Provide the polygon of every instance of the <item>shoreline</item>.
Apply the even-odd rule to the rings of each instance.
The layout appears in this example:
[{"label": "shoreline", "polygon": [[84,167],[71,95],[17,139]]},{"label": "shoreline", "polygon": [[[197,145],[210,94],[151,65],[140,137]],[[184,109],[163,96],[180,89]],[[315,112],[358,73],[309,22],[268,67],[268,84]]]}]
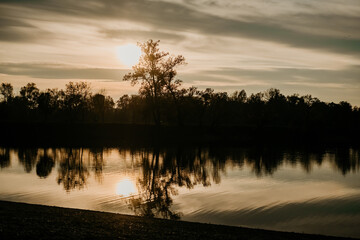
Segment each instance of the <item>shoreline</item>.
[{"label": "shoreline", "polygon": [[0,239],[111,239],[205,239],[209,240],[214,239],[272,239],[276,240],[289,239],[315,239],[319,240],[324,239],[355,239],[353,238],[335,237],[329,236],[267,230],[200,223],[150,218],[112,213],[57,207],[5,201],[0,201]]}]

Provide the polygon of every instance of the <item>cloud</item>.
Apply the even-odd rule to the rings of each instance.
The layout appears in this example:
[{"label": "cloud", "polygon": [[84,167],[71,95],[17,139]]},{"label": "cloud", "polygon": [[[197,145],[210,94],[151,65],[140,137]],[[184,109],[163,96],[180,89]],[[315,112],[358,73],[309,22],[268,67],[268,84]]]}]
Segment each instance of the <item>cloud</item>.
[{"label": "cloud", "polygon": [[41,35],[43,37],[49,34],[49,33],[38,28],[26,22],[27,21],[13,19],[4,17],[0,17],[0,41],[9,42],[30,42],[35,41],[39,39],[37,36]]},{"label": "cloud", "polygon": [[[313,14],[302,15],[298,15],[294,13],[284,16],[274,16],[270,22],[268,18],[262,16],[256,17],[253,16],[245,19],[235,19],[224,16],[219,16],[206,12],[202,12],[181,3],[175,3],[155,1],[135,0],[130,0],[116,1],[112,0],[100,1],[90,1],[86,4],[74,1],[56,1],[18,1],[15,3],[11,1],[7,1],[6,5],[16,6],[18,8],[29,8],[50,18],[50,19],[57,18],[58,21],[62,21],[60,16],[87,19],[92,22],[97,21],[124,20],[137,23],[155,29],[159,29],[158,33],[166,31],[177,32],[188,32],[225,37],[235,37],[274,42],[301,48],[308,48],[359,56],[360,50],[360,45],[358,21],[359,17],[336,15],[332,13],[325,15],[317,16]],[[336,21],[336,28],[345,32],[343,36],[336,34],[326,34],[326,30],[319,34],[315,31],[311,31],[313,25],[317,25],[317,29],[322,29],[331,28]],[[290,26],[305,25],[306,30],[302,29],[299,32],[296,27]],[[293,25],[287,26],[286,21],[290,21]],[[51,16],[52,12],[57,15]]]},{"label": "cloud", "polygon": [[350,87],[356,86],[360,87],[360,79],[357,77],[360,76],[360,66],[355,65],[347,68],[338,70],[324,69],[313,69],[291,68],[284,68],[256,69],[230,68],[219,68],[215,70],[210,70],[197,73],[210,81],[217,81],[221,76],[231,82],[237,82],[244,78],[248,80],[251,79],[256,80],[260,79],[271,84],[287,84],[287,82],[297,83],[301,84],[305,80],[315,83],[313,84],[330,83],[341,83]]},{"label": "cloud", "polygon": [[122,81],[123,76],[131,70],[119,69],[95,68],[75,68],[68,65],[56,64],[24,63],[0,63],[0,73],[10,75],[21,75],[30,77],[34,78],[51,79],[104,79],[116,81]]},{"label": "cloud", "polygon": [[1,28],[8,27],[33,27],[32,25],[24,22],[24,21],[9,18],[1,17],[0,15],[0,26]]},{"label": "cloud", "polygon": [[99,32],[105,36],[107,38],[112,38],[125,39],[129,39],[133,40],[134,39],[137,41],[145,41],[149,39],[165,39],[173,41],[181,41],[187,38],[179,33],[168,32],[156,31],[149,30],[149,31],[138,30],[116,29],[100,29]]},{"label": "cloud", "polygon": [[360,16],[350,16],[335,14],[297,14],[295,15],[282,15],[277,17],[273,19],[265,18],[264,21],[270,22],[274,22],[279,25],[296,31],[303,32],[315,35],[333,37],[341,39],[360,39],[360,28],[358,24],[357,24],[360,20]]}]

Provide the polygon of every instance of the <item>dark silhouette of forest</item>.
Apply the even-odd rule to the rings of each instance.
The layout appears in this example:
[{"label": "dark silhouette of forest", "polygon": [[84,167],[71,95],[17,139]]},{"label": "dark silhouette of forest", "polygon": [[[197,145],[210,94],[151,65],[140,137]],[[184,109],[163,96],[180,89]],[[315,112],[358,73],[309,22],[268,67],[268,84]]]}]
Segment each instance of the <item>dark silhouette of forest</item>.
[{"label": "dark silhouette of forest", "polygon": [[200,90],[194,88],[182,89],[175,104],[171,95],[163,95],[157,99],[157,118],[153,114],[153,103],[145,96],[141,94],[131,96],[127,95],[122,96],[117,100],[103,94],[92,92],[89,84],[85,82],[69,82],[64,89],[48,89],[41,92],[33,82],[21,88],[19,96],[13,93],[11,84],[1,83],[1,90],[2,98],[0,105],[2,144],[28,144],[35,143],[56,144],[67,143],[78,146],[96,143],[108,145],[115,145],[119,143],[134,142],[165,141],[169,138],[176,141],[213,142],[223,142],[272,141],[286,137],[285,141],[310,141],[316,139],[339,142],[345,141],[350,142],[357,141],[360,127],[360,111],[358,107],[352,107],[348,102],[332,103],[326,103],[308,95],[300,96],[296,94],[288,96],[283,95],[278,89],[272,89],[248,96],[244,90],[237,91],[230,95],[225,92],[216,92],[212,89]]},{"label": "dark silhouette of forest", "polygon": [[[93,130],[93,137],[98,137],[106,131],[115,134],[129,130],[125,127],[113,126],[118,125],[143,126],[139,133],[145,133],[149,136],[162,133],[159,127],[165,127],[179,138],[182,133],[187,133],[187,137],[210,134],[210,138],[215,138],[219,136],[260,134],[274,137],[278,134],[291,132],[293,136],[297,136],[301,133],[312,133],[317,132],[318,136],[330,135],[335,136],[359,133],[360,125],[360,109],[344,101],[337,103],[327,103],[309,95],[302,96],[295,94],[286,96],[277,89],[272,88],[262,92],[248,95],[245,90],[240,90],[230,94],[226,92],[217,92],[213,89],[209,88],[201,90],[195,87],[183,88],[181,80],[177,79],[177,67],[186,64],[184,56],[171,56],[167,53],[159,50],[159,41],[150,40],[139,45],[143,53],[138,64],[133,67],[133,71],[124,76],[124,80],[131,81],[132,85],[140,84],[139,93],[135,95],[123,95],[118,99],[114,99],[103,92],[93,93],[90,84],[86,82],[69,82],[64,89],[51,89],[41,90],[33,83],[29,83],[21,88],[19,94],[15,94],[11,83],[2,83],[0,87],[1,100],[0,109],[2,131],[7,134],[9,140],[13,137],[13,132],[7,132],[9,128],[23,136],[31,133],[30,129],[50,134],[55,132],[54,137],[62,138],[60,133],[67,132],[69,136],[89,134]],[[104,127],[104,124],[113,124],[111,127]],[[170,127],[182,127],[176,131]],[[47,125],[47,129],[38,127]],[[150,126],[157,126],[155,130]]]},{"label": "dark silhouette of forest", "polygon": [[[315,167],[320,166],[327,161],[344,176],[350,173],[360,171],[360,153],[358,148],[341,147],[331,148],[317,146],[312,148],[254,147],[247,148],[215,147],[206,148],[202,147],[184,147],[180,146],[168,148],[119,147],[118,150],[123,159],[130,159],[129,165],[132,169],[141,168],[140,174],[137,179],[137,188],[141,194],[124,198],[125,203],[133,210],[136,215],[174,219],[180,219],[181,213],[172,211],[172,197],[177,194],[177,188],[182,187],[190,189],[197,185],[207,187],[221,182],[221,175],[226,174],[226,167],[242,167],[246,165],[256,176],[271,175],[285,164],[295,166],[300,165],[303,170],[308,173]],[[36,169],[37,177],[46,178],[53,172],[57,175],[55,184],[61,185],[66,192],[78,190],[86,187],[89,178],[93,177],[101,183],[103,175],[103,170],[106,166],[106,153],[117,149],[99,148],[0,148],[0,168],[6,168],[11,166],[11,157],[15,155],[27,174]]]},{"label": "dark silhouette of forest", "polygon": [[[181,89],[181,95],[178,95],[176,105],[171,96],[164,95],[157,99],[158,109],[158,116],[154,119],[152,112],[152,104],[144,95],[124,95],[115,100],[109,96],[92,92],[89,84],[85,82],[69,82],[64,89],[48,89],[41,92],[33,82],[21,88],[19,95],[14,95],[11,84],[2,83],[0,88],[2,99],[0,106],[1,122],[32,123],[110,123],[155,125],[157,120],[163,126],[225,126],[286,127],[291,128],[324,127],[337,128],[341,127],[352,128],[360,127],[360,108],[351,106],[348,102],[343,101],[339,103],[326,103],[309,95],[301,96],[296,94],[288,96],[283,95],[278,89],[272,89],[247,96],[245,90],[237,91],[230,95],[225,92],[216,92],[212,89],[199,90],[195,88]],[[180,122],[178,116],[180,112]]]}]

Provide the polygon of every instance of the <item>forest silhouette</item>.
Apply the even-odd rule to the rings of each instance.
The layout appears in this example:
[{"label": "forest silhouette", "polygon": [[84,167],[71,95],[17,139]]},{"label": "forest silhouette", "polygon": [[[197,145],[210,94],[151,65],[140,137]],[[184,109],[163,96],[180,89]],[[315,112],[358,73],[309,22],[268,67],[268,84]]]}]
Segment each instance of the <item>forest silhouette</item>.
[{"label": "forest silhouette", "polygon": [[[45,132],[50,129],[60,133],[67,130],[72,135],[76,135],[75,129],[82,128],[81,135],[87,135],[90,128],[85,124],[90,124],[93,130],[103,124],[115,124],[140,126],[190,127],[188,131],[192,135],[205,134],[226,135],[237,134],[253,134],[253,132],[261,132],[266,135],[266,129],[273,129],[268,133],[274,136],[278,133],[292,131],[294,136],[302,132],[311,133],[318,130],[318,135],[330,134],[334,136],[347,134],[359,133],[360,125],[360,109],[345,101],[327,103],[309,95],[294,94],[286,96],[281,93],[279,89],[271,88],[265,91],[248,95],[245,90],[236,91],[230,94],[226,92],[217,92],[213,89],[209,88],[201,90],[194,87],[182,88],[182,81],[176,78],[178,66],[186,64],[184,56],[171,56],[167,53],[159,50],[159,41],[150,40],[139,44],[142,50],[142,55],[138,64],[133,67],[133,71],[124,76],[124,80],[131,81],[132,85],[140,84],[139,93],[135,95],[123,95],[116,100],[102,92],[93,93],[89,82],[69,82],[64,89],[52,89],[40,90],[35,83],[29,83],[21,88],[19,94],[14,94],[13,87],[10,83],[2,83],[0,87],[0,110],[2,131],[11,139],[12,133],[7,131],[11,128],[23,137],[32,129]],[[124,131],[125,126],[118,129],[113,125],[111,132]],[[151,130],[149,134],[160,134],[159,130]],[[37,127],[48,123],[48,129]],[[97,132],[104,132],[105,128],[101,126]],[[142,132],[149,130],[143,127]]]},{"label": "forest silhouette", "polygon": [[34,144],[61,145],[65,144],[80,146],[97,144],[114,146],[120,143],[159,142],[169,143],[179,141],[202,143],[215,142],[270,142],[280,140],[286,142],[290,141],[307,142],[315,140],[333,142],[355,142],[359,140],[357,136],[360,132],[360,111],[358,107],[352,107],[348,102],[332,103],[327,103],[308,95],[300,96],[296,94],[288,96],[283,95],[278,89],[272,89],[248,96],[244,90],[237,91],[230,95],[225,92],[216,92],[212,89],[198,90],[196,88],[182,89],[175,103],[172,96],[164,94],[156,100],[156,117],[154,117],[154,102],[150,101],[143,95],[123,95],[115,102],[111,97],[99,93],[93,94],[89,84],[85,82],[69,83],[65,89],[48,89],[44,91],[40,91],[33,82],[21,88],[20,95],[14,96],[13,92],[5,89],[13,89],[10,84],[2,84],[1,92],[3,97],[0,103],[0,126],[3,137],[0,141],[3,145],[28,145]]},{"label": "forest silhouette", "polygon": [[[11,84],[2,83],[1,88],[2,100],[0,104],[1,122],[35,122],[42,123],[51,122],[58,123],[65,122],[88,123],[111,123],[134,124],[176,126],[182,125],[195,126],[255,126],[259,127],[268,126],[301,127],[315,126],[322,127],[358,127],[360,122],[360,108],[351,106],[348,102],[342,101],[338,103],[326,103],[309,95],[301,96],[297,94],[285,96],[277,89],[272,89],[247,96],[245,90],[237,91],[230,95],[225,92],[216,92],[212,89],[199,90],[195,88],[181,89],[181,95],[177,96],[176,107],[172,96],[164,95],[157,99],[158,115],[154,118],[152,113],[153,103],[148,101],[147,97],[142,95],[123,95],[115,102],[113,98],[99,93],[93,94],[89,83],[83,82],[69,82],[64,89],[48,89],[44,91],[40,91],[33,82],[22,87],[19,95],[14,96]],[[181,122],[177,121],[179,111],[181,115]]]}]

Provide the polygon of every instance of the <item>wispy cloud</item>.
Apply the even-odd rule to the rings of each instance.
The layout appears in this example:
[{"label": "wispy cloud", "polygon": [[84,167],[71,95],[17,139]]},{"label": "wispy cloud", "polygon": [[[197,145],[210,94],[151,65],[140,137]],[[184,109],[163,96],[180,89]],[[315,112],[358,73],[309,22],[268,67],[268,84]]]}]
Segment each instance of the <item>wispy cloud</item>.
[{"label": "wispy cloud", "polygon": [[[61,17],[84,18],[98,21],[125,20],[133,22],[147,26],[153,29],[158,29],[176,32],[194,32],[209,35],[240,37],[280,43],[296,47],[318,49],[356,55],[360,54],[360,40],[358,37],[359,27],[357,23],[359,22],[359,17],[351,16],[343,16],[336,14],[318,16],[313,14],[300,15],[296,13],[292,15],[281,15],[273,17],[271,21],[266,17],[260,16],[261,17],[252,16],[245,19],[235,19],[215,15],[195,9],[183,4],[157,1],[132,0],[116,1],[106,0],[108,1],[90,1],[85,4],[79,2],[67,1],[45,1],[38,1],[8,2],[5,6],[12,5],[16,6],[15,10],[19,11],[24,8],[29,8],[34,12],[38,12],[51,19],[58,18],[57,20],[61,22]],[[325,34],[327,31],[313,31],[314,27],[319,30],[331,27],[333,30],[335,25],[337,32],[341,32],[344,34]],[[12,36],[17,29],[10,28],[3,34]],[[25,18],[37,19],[40,17],[32,17],[25,14]],[[55,12],[56,16],[49,16]]]},{"label": "wispy cloud", "polygon": [[71,66],[67,65],[60,64],[28,63],[0,63],[0,73],[10,75],[19,75],[26,76],[34,78],[57,79],[80,79],[84,80],[99,79],[105,79],[115,81],[122,81],[124,75],[130,71],[125,69],[87,68],[75,68]]}]

